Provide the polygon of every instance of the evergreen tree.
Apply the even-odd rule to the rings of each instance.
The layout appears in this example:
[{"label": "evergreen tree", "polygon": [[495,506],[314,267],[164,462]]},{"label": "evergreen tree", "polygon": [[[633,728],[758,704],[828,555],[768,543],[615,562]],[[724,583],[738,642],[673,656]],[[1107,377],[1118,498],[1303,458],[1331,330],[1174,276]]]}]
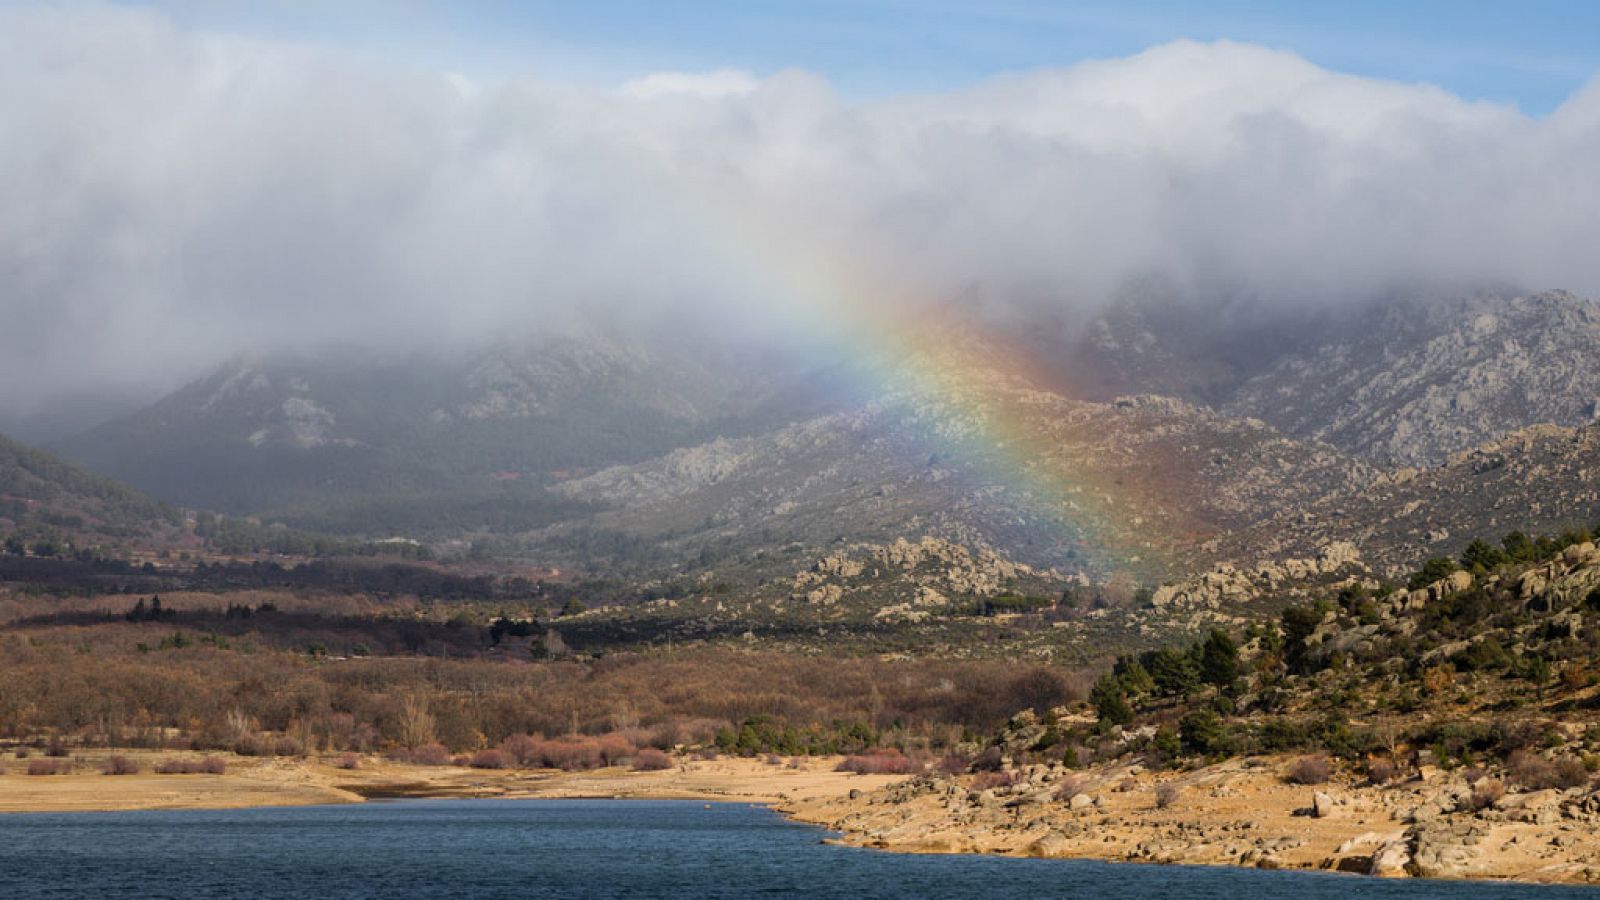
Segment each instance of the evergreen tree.
[{"label": "evergreen tree", "polygon": [[1122,656],[1117,662],[1114,671],[1125,691],[1133,697],[1152,693],[1156,687],[1153,678],[1137,658],[1132,656]]},{"label": "evergreen tree", "polygon": [[1125,725],[1133,720],[1133,711],[1128,703],[1120,681],[1110,674],[1100,676],[1091,690],[1090,700],[1096,709],[1100,725],[1104,728],[1119,725]]},{"label": "evergreen tree", "polygon": [[1461,562],[1462,567],[1470,571],[1474,570],[1491,571],[1506,561],[1506,555],[1502,550],[1481,539],[1474,539],[1463,552]]},{"label": "evergreen tree", "polygon": [[1148,655],[1144,665],[1151,677],[1159,694],[1163,696],[1187,697],[1199,688],[1199,673],[1188,656],[1171,647],[1164,647]]},{"label": "evergreen tree", "polygon": [[1202,645],[1200,656],[1200,674],[1203,681],[1225,691],[1237,680],[1239,663],[1237,646],[1228,634],[1220,628],[1213,628]]}]

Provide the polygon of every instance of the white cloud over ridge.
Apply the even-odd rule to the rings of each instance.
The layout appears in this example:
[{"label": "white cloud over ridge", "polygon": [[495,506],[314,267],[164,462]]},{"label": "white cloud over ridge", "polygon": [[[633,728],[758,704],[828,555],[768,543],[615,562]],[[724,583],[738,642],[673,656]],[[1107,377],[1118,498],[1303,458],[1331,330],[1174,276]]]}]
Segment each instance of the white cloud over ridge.
[{"label": "white cloud over ridge", "polygon": [[[647,313],[760,309],[760,278],[728,262],[740,253],[736,209],[752,211],[938,293],[980,297],[987,303],[1095,304],[1133,280],[1157,277],[1179,295],[1225,290],[1296,303],[1367,297],[1398,284],[1495,282],[1600,294],[1600,81],[1543,119],[1436,90],[1327,72],[1291,54],[1248,45],[1172,43],[1132,57],[1003,77],[958,92],[849,103],[809,73],[660,73],[608,91],[529,80],[467,85],[451,74],[382,67],[320,48],[184,32],[154,14],[99,8],[75,11],[0,10],[0,411],[118,380],[165,382],[244,350],[313,339],[416,342],[534,329],[596,303]],[[709,213],[695,205],[708,192],[722,198]]]}]

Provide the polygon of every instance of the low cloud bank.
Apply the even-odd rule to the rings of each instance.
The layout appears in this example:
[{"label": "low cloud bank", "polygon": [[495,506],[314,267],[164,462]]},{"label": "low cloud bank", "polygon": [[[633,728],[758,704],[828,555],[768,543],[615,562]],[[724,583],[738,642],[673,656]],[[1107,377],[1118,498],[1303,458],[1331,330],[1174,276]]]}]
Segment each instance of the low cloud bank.
[{"label": "low cloud bank", "polygon": [[0,378],[0,410],[19,414],[111,384],[162,386],[241,351],[327,340],[403,345],[551,329],[579,315],[712,316],[758,326],[769,311],[760,277],[775,240],[813,243],[799,260],[830,258],[905,282],[909,293],[1007,309],[1092,307],[1135,283],[1158,283],[1175,298],[1230,293],[1269,303],[1328,303],[1369,298],[1397,285],[1499,283],[1600,293],[1600,81],[1542,119],[1435,89],[1338,75],[1287,53],[1249,45],[1170,43],[1132,57],[999,78],[959,92],[847,103],[810,73],[659,73],[607,91],[525,79],[483,85],[445,74],[387,67],[321,48],[184,31],[156,14],[110,9],[11,9],[0,14]]}]

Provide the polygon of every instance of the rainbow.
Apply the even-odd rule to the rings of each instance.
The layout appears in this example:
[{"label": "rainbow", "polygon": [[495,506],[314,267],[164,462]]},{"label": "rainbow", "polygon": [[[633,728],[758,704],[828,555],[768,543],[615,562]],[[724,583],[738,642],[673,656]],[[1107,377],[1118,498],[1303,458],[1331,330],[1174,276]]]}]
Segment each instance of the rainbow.
[{"label": "rainbow", "polygon": [[705,186],[683,181],[671,187],[618,175],[630,188],[630,205],[637,208],[641,198],[672,227],[675,237],[698,251],[711,252],[720,271],[732,273],[751,295],[764,298],[763,312],[778,315],[799,346],[828,348],[864,365],[891,404],[912,411],[935,451],[959,458],[1005,489],[1016,504],[1034,514],[1027,527],[1038,529],[1060,557],[1098,571],[1165,572],[1173,535],[1199,533],[1193,522],[1174,523],[1172,504],[1159,501],[1160,486],[1147,483],[1164,463],[1147,461],[1138,471],[1119,471],[1093,464],[1074,449],[1093,438],[1095,422],[1056,373],[1040,365],[1018,341],[960,311],[957,303],[933,301],[909,279],[890,277],[863,258]]}]

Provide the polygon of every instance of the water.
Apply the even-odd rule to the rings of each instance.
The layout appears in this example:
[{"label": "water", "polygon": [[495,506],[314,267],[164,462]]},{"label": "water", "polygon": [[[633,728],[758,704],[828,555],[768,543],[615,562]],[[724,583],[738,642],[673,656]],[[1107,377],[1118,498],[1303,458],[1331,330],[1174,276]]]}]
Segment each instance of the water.
[{"label": "water", "polygon": [[1600,891],[1487,884],[1380,881],[1349,876],[961,856],[907,856],[821,844],[826,833],[747,805],[649,801],[423,801],[361,805],[216,811],[0,815],[0,898],[124,897],[217,898],[614,897],[740,898],[766,896],[921,898],[995,896],[1063,897],[1320,898],[1531,898],[1598,897]]}]

